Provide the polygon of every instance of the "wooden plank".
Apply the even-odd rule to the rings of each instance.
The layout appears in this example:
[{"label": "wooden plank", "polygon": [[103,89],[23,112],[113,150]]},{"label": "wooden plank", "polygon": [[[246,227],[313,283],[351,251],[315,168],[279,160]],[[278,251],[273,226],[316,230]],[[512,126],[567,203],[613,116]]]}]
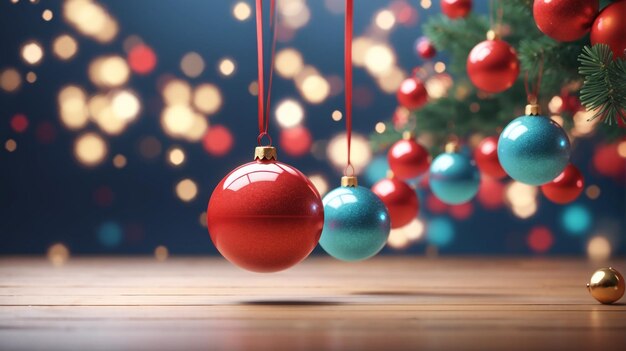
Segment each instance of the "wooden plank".
[{"label": "wooden plank", "polygon": [[[558,350],[621,350],[626,341],[626,304],[601,305],[590,297],[584,286],[597,265],[583,260],[568,259],[540,260],[501,259],[429,259],[410,257],[385,257],[354,264],[341,263],[327,258],[313,258],[290,270],[275,274],[256,274],[242,271],[218,258],[176,258],[161,262],[146,258],[73,258],[63,267],[54,267],[41,258],[0,258],[0,350],[174,350],[213,349],[226,350],[249,349],[285,350],[303,349],[398,350],[412,349],[445,350]],[[626,268],[626,261],[615,261],[613,266]]]}]

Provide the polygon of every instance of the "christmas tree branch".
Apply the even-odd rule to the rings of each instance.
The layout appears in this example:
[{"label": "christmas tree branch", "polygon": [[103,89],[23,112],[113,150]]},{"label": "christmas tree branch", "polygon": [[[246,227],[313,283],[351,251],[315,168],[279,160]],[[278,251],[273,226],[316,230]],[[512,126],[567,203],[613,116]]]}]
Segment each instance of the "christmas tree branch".
[{"label": "christmas tree branch", "polygon": [[580,92],[581,103],[590,111],[594,111],[594,115],[589,119],[601,118],[604,122],[610,124],[617,123],[621,125],[626,125],[626,60],[620,59],[613,59],[613,54],[609,46],[604,44],[598,44],[591,47],[584,47],[582,53],[577,57],[580,64],[579,73],[584,76],[584,84]]}]

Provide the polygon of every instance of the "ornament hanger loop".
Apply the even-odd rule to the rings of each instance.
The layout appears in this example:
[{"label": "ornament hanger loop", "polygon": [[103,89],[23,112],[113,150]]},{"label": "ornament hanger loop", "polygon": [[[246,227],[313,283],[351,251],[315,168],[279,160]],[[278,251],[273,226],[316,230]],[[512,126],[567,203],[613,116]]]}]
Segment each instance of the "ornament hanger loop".
[{"label": "ornament hanger loop", "polygon": [[[272,140],[271,136],[267,133],[265,132],[261,132],[257,138],[258,145],[261,146],[272,146]],[[267,137],[268,141],[268,144],[267,145],[263,145],[263,138],[266,137]]]},{"label": "ornament hanger loop", "polygon": [[344,176],[351,177],[352,177],[355,175],[355,171],[353,166],[351,163],[347,165],[344,170]]}]

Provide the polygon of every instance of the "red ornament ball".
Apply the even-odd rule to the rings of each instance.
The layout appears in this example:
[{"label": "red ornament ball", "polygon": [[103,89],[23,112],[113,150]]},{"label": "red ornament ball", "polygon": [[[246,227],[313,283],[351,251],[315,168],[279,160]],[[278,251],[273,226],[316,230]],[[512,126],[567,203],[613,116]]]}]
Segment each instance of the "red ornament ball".
[{"label": "red ornament ball", "polygon": [[596,18],[591,28],[591,34],[590,38],[592,46],[600,43],[607,44],[613,52],[615,58],[626,58],[626,0],[623,0],[613,3],[605,7]]},{"label": "red ornament ball", "polygon": [[472,0],[441,0],[441,9],[444,14],[451,19],[455,19],[462,18],[467,16],[471,10],[472,6]]},{"label": "red ornament ball", "polygon": [[389,165],[394,174],[394,176],[402,180],[412,179],[421,175],[427,171],[430,165],[431,157],[427,150],[411,136],[407,136],[393,144],[389,151],[387,156]]},{"label": "red ornament ball", "polygon": [[496,179],[501,179],[507,176],[507,174],[499,163],[497,152],[498,137],[492,136],[483,139],[474,151],[474,158],[478,168],[484,174]]},{"label": "red ornament ball", "polygon": [[419,210],[419,204],[416,192],[408,185],[404,182],[396,178],[386,178],[373,185],[372,190],[383,202],[387,208],[390,216],[391,224],[392,229],[403,227],[417,217]]},{"label": "red ornament ball", "polygon": [[131,49],[128,55],[128,60],[130,68],[136,73],[142,75],[148,74],[153,71],[157,63],[157,57],[154,51],[148,46],[144,44],[138,44]]},{"label": "red ornament ball", "polygon": [[397,92],[396,96],[399,103],[406,108],[411,109],[416,109],[422,106],[427,102],[428,98],[428,94],[426,89],[422,81],[416,77],[412,77],[404,80],[401,84]]},{"label": "red ornament ball", "polygon": [[579,169],[570,163],[563,171],[563,172],[552,181],[541,186],[542,193],[551,201],[558,204],[566,204],[572,202],[581,194],[584,188],[584,178]]},{"label": "red ornament ball", "polygon": [[502,40],[497,39],[493,40],[486,40],[476,45],[471,51],[467,60],[467,72],[473,84],[478,88],[486,92],[493,93],[501,92],[511,87],[517,79],[520,70],[519,63],[516,52],[508,43]]},{"label": "red ornament ball", "polygon": [[504,204],[505,186],[497,180],[489,177],[481,177],[481,182],[477,196],[478,200],[485,209],[494,210],[501,208]]},{"label": "red ornament ball", "polygon": [[421,58],[425,59],[429,59],[433,58],[436,54],[436,50],[433,44],[428,38],[423,37],[419,39],[418,39],[416,43],[416,47],[415,48],[417,53]]},{"label": "red ornament ball", "polygon": [[537,27],[546,35],[557,41],[564,42],[574,41],[583,37],[590,29],[598,12],[599,6],[599,0],[535,0],[533,4],[533,14]]},{"label": "red ornament ball", "polygon": [[230,172],[215,188],[209,202],[207,212],[207,224],[211,239],[218,250],[227,260],[240,267],[254,272],[273,272],[286,269],[298,263],[307,257],[318,243],[324,222],[323,207],[320,196],[314,186],[305,175],[291,166],[272,160],[258,160],[245,164]]}]

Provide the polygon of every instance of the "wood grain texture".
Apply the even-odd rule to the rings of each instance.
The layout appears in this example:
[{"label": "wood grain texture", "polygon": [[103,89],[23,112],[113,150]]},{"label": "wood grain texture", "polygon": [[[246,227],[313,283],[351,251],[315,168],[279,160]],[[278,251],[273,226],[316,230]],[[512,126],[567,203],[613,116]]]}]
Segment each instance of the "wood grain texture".
[{"label": "wood grain texture", "polygon": [[[325,258],[313,258],[290,270],[275,274],[255,274],[240,270],[217,258],[173,258],[161,263],[149,258],[72,258],[63,267],[53,267],[47,260],[31,258],[0,258],[0,350],[376,350],[624,350],[626,346],[626,304],[606,306],[598,303],[586,292],[585,284],[598,265],[574,259],[522,260],[489,258],[461,259],[430,259],[410,257],[385,257],[359,263],[344,263]],[[622,272],[626,269],[626,261],[610,262]]]}]

